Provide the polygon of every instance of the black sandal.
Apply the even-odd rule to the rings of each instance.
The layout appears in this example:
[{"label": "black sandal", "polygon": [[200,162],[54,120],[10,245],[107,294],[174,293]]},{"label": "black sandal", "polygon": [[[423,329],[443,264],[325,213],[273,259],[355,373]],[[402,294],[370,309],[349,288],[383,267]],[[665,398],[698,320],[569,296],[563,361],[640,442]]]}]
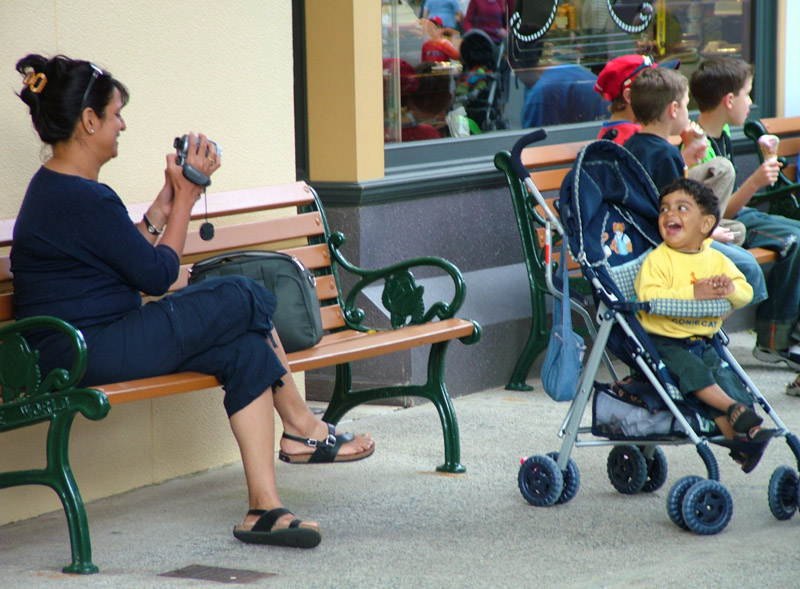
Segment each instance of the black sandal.
[{"label": "black sandal", "polygon": [[328,436],[323,440],[316,440],[283,433],[283,438],[303,443],[307,446],[316,449],[313,453],[295,454],[289,454],[280,449],[279,454],[279,459],[288,463],[324,463],[356,461],[368,457],[373,453],[375,448],[374,444],[369,448],[358,453],[340,456],[338,452],[343,444],[352,441],[355,436],[351,433],[335,434],[335,425],[325,422],[328,427]]},{"label": "black sandal", "polygon": [[233,535],[238,539],[246,543],[305,548],[314,548],[321,542],[321,535],[318,530],[307,527],[301,527],[302,520],[294,519],[288,528],[273,529],[274,525],[279,518],[287,514],[293,514],[290,510],[283,508],[278,508],[267,511],[259,509],[248,510],[248,515],[260,515],[259,519],[250,529],[246,530],[238,526],[234,528]]},{"label": "black sandal", "polygon": [[726,445],[730,448],[729,454],[736,462],[740,464],[743,472],[748,473],[755,469],[772,437],[778,432],[774,429],[761,428],[752,436],[748,433],[737,437],[733,440],[729,440]]},{"label": "black sandal", "polygon": [[[726,414],[729,423],[736,433],[747,433],[753,428],[761,424],[764,420],[754,410],[741,403],[735,403],[728,407]],[[736,415],[735,419],[732,415]]]}]

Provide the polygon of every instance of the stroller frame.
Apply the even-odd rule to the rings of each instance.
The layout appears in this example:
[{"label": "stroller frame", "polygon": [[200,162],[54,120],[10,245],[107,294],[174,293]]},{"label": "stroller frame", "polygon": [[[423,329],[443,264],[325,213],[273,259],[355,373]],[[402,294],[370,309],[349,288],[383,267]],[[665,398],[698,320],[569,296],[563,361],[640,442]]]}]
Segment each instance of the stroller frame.
[{"label": "stroller frame", "polygon": [[[667,511],[671,520],[680,527],[702,535],[716,534],[726,527],[732,515],[732,498],[720,481],[718,463],[708,444],[727,445],[722,435],[702,435],[695,430],[659,377],[664,366],[642,344],[625,313],[642,309],[651,312],[651,302],[637,303],[621,300],[604,286],[581,248],[575,258],[596,295],[596,330],[589,329],[594,341],[580,376],[575,395],[557,435],[562,439],[560,451],[523,459],[518,476],[519,489],[528,502],[536,506],[548,506],[569,502],[577,493],[581,477],[571,455],[574,448],[588,446],[613,446],[608,459],[608,474],[613,486],[623,494],[655,491],[665,483],[667,478],[666,458],[659,445],[693,444],[705,466],[707,478],[692,475],[681,478],[672,486],[667,498]],[[592,434],[592,428],[580,425],[595,388],[595,377],[602,361],[609,367],[612,378],[618,379],[605,350],[616,325],[625,335],[624,346],[631,360],[653,387],[685,435],[598,439],[581,439],[582,434]],[[565,227],[535,186],[520,158],[524,146],[547,136],[542,129],[521,137],[512,150],[511,163],[515,172],[546,214],[545,230],[546,283],[553,297],[563,298],[554,281],[550,255],[553,231],[567,239]],[[769,485],[768,501],[771,512],[779,521],[793,517],[800,501],[800,487],[797,470],[789,466],[780,466],[773,472]],[[749,390],[753,399],[776,424],[776,437],[784,437],[800,470],[800,440],[789,430],[727,348],[728,336],[720,329],[716,349]],[[698,313],[712,314],[706,301],[698,301]],[[576,167],[582,162],[584,151],[593,149],[589,143],[576,160]],[[580,308],[581,317],[590,317],[588,311]],[[576,301],[570,300],[571,308],[581,307]],[[725,306],[716,309],[721,316]]]}]

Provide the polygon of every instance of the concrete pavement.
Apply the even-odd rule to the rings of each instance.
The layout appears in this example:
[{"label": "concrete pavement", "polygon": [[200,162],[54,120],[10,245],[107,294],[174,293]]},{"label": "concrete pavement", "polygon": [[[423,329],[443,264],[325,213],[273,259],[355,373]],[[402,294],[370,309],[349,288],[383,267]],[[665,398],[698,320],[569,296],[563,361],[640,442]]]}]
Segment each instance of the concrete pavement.
[{"label": "concrete pavement", "polygon": [[[357,463],[312,466],[277,463],[277,475],[283,501],[299,516],[319,521],[325,535],[320,547],[305,550],[243,545],[230,532],[246,512],[246,493],[241,466],[237,464],[88,503],[96,575],[70,577],[59,572],[70,557],[64,513],[58,512],[0,527],[0,587],[210,587],[227,582],[274,588],[405,587],[419,588],[552,586],[561,588],[795,586],[800,578],[800,515],[782,523],[770,515],[766,488],[773,470],[782,463],[797,466],[783,438],[772,443],[756,471],[745,476],[720,448],[713,448],[720,464],[721,480],[734,500],[731,524],[717,536],[703,537],[679,529],[668,518],[665,505],[670,485],[686,474],[705,474],[703,465],[692,445],[664,446],[670,470],[666,484],[654,493],[629,496],[614,491],[605,472],[609,448],[577,448],[573,454],[582,479],[576,498],[564,505],[547,508],[530,507],[517,489],[519,458],[560,449],[557,433],[568,406],[550,401],[533,378],[537,391],[522,394],[498,389],[457,397],[454,401],[461,432],[464,475],[442,475],[433,470],[443,459],[441,428],[434,408],[428,403],[405,409],[385,406],[362,407],[347,415],[346,429],[372,432],[379,444],[373,457]],[[733,334],[732,350],[789,428],[800,433],[800,399],[784,395],[784,386],[795,374],[788,369],[765,365],[752,358],[753,335],[744,332]],[[191,568],[216,580],[163,576]]]}]

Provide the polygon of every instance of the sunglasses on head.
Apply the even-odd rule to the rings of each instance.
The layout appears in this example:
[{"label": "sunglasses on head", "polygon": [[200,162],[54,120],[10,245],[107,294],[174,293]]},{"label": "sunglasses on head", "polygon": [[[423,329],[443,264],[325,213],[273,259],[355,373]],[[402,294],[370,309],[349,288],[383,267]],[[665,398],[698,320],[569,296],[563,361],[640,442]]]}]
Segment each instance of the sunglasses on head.
[{"label": "sunglasses on head", "polygon": [[89,82],[83,95],[80,109],[82,112],[85,107],[87,99],[94,84],[98,77],[104,75],[103,70],[98,67],[94,64],[90,63],[92,70],[92,76]]}]

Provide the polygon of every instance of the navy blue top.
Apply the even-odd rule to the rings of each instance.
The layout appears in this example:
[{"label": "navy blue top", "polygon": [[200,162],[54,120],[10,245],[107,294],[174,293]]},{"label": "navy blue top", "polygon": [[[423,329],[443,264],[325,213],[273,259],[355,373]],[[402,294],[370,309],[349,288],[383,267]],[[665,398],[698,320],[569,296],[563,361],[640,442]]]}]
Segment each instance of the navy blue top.
[{"label": "navy blue top", "polygon": [[624,145],[640,162],[647,171],[656,187],[659,191],[676,179],[685,177],[685,165],[679,149],[661,137],[653,134],[639,132],[626,141]]},{"label": "navy blue top", "polygon": [[41,166],[30,182],[14,227],[12,249],[10,254],[13,276],[16,317],[23,318],[38,315],[52,315],[68,321],[79,328],[113,321],[125,313],[141,306],[141,294],[162,295],[177,278],[180,264],[179,257],[173,249],[165,245],[152,246],[131,220],[124,204],[117,194],[107,185],[75,176],[62,174]]}]

